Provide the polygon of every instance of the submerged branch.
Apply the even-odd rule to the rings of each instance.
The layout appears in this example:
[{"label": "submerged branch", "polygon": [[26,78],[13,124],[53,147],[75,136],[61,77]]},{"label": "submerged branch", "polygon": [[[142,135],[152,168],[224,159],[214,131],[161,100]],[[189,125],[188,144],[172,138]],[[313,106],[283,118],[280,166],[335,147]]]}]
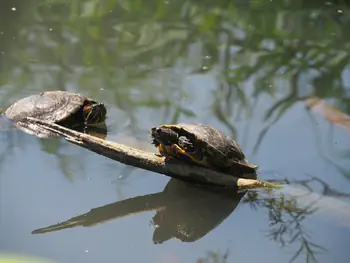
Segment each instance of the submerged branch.
[{"label": "submerged branch", "polygon": [[256,174],[247,174],[241,175],[253,179],[240,178],[235,176],[222,173],[203,167],[196,166],[172,159],[168,159],[153,153],[140,150],[121,144],[102,139],[83,133],[78,132],[61,126],[56,124],[44,121],[35,118],[27,117],[26,122],[34,124],[46,130],[48,130],[62,137],[67,141],[87,149],[96,153],[125,164],[162,174],[174,178],[190,181],[201,184],[206,184],[223,186],[227,187],[254,188],[262,187],[275,188],[280,187],[269,183],[256,180]]}]

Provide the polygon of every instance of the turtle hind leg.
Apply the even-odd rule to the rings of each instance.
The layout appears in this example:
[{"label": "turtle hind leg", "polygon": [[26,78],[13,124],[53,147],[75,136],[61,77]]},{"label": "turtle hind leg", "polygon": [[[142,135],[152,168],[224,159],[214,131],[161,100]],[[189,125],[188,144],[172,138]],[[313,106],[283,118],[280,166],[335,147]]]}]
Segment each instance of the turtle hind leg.
[{"label": "turtle hind leg", "polygon": [[165,156],[167,158],[171,158],[191,164],[193,164],[201,166],[208,167],[208,162],[200,156],[200,157],[195,155],[196,153],[197,152],[190,153],[189,153],[176,144],[168,145],[161,145],[161,143],[158,147],[158,150],[161,156]]},{"label": "turtle hind leg", "polygon": [[[187,151],[191,149],[188,149],[188,148],[185,150],[181,148],[177,145],[172,146],[175,147],[176,147],[176,151],[182,160],[186,161],[192,164],[194,164],[205,167],[212,168],[213,168],[208,162],[206,157],[203,156],[201,151],[197,149],[197,151],[194,147],[192,143],[191,142],[191,146],[193,151],[191,152]],[[189,145],[189,144],[187,146],[191,147]]]},{"label": "turtle hind leg", "polygon": [[162,146],[159,150],[163,156],[166,156],[167,158],[171,158],[175,159],[189,163],[192,163],[193,165],[193,158],[184,150],[176,144],[174,144],[166,146],[162,145]]},{"label": "turtle hind leg", "polygon": [[203,155],[202,151],[201,151],[199,146],[190,141],[191,140],[184,136],[180,136],[178,140],[179,144],[179,146],[177,146],[177,152],[181,153],[181,155],[186,156],[188,160],[193,161],[191,162],[201,166],[208,167],[210,166],[207,160]]}]

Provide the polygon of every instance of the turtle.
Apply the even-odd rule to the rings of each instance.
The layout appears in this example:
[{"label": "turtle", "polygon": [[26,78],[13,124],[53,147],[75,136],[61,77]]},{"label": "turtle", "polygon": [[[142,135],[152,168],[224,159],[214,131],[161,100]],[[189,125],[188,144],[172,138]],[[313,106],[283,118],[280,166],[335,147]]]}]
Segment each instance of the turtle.
[{"label": "turtle", "polygon": [[107,111],[103,103],[97,102],[91,98],[79,94],[66,91],[53,90],[51,91],[46,91],[23,98],[15,102],[7,108],[4,114],[6,118],[14,122],[16,127],[30,134],[43,138],[48,138],[54,136],[52,133],[41,128],[37,125],[26,122],[26,117],[33,117],[42,120],[55,123],[67,127],[72,127],[82,125],[85,127],[99,124],[105,122]]},{"label": "turtle", "polygon": [[[194,122],[192,123],[167,124],[151,127],[152,144],[158,149],[159,154],[166,157],[173,158],[202,166],[225,173],[250,173],[255,174],[258,166],[248,162],[242,149],[232,138],[228,136],[222,131],[203,123]],[[253,176],[242,174],[242,177],[250,178]]]}]

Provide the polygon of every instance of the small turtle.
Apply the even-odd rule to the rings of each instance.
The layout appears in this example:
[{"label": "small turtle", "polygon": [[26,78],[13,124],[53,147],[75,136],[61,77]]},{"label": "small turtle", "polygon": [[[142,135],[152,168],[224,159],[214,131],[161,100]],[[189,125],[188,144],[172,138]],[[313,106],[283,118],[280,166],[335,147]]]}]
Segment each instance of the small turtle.
[{"label": "small turtle", "polygon": [[92,99],[79,94],[63,91],[46,91],[39,94],[32,95],[21,99],[12,104],[5,112],[5,115],[9,120],[14,121],[16,126],[20,129],[30,134],[43,138],[48,138],[55,135],[41,128],[37,125],[26,122],[25,117],[31,117],[69,127],[83,124],[87,126],[99,124],[105,122],[107,111],[104,104],[96,102]]},{"label": "small turtle", "polygon": [[[222,132],[208,125],[197,123],[179,123],[181,124],[162,125],[151,128],[152,143],[157,147],[160,154],[167,157],[172,157],[181,160],[187,161],[219,171],[226,173],[232,173],[237,174],[237,172],[244,173],[255,173],[258,166],[248,163],[242,150],[238,144],[233,139]],[[245,177],[243,173],[242,177]]]}]

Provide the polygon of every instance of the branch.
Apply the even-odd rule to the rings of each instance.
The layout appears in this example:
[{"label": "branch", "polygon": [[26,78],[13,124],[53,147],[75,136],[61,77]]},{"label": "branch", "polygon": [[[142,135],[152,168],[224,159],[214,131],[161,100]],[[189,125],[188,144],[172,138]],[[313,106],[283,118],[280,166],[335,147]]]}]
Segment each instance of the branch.
[{"label": "branch", "polygon": [[279,188],[280,186],[256,180],[256,174],[244,174],[247,178],[249,175],[251,179],[241,178],[231,175],[224,174],[207,168],[189,164],[173,159],[163,157],[154,153],[142,151],[125,145],[105,140],[83,133],[78,132],[53,123],[44,121],[31,117],[27,117],[25,121],[38,126],[43,129],[48,130],[62,137],[67,141],[124,164],[129,165],[165,175],[170,177],[202,184],[208,184],[228,187],[251,188],[257,188],[261,187],[268,188]]}]

